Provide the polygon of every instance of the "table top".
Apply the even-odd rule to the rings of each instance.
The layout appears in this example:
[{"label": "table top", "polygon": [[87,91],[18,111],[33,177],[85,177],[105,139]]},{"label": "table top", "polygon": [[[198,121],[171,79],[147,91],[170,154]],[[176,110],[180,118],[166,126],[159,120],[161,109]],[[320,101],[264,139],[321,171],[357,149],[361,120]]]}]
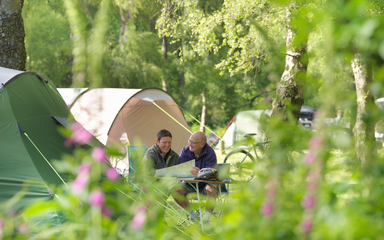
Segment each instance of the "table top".
[{"label": "table top", "polygon": [[162,179],[169,179],[169,178],[183,181],[194,182],[203,182],[207,183],[224,184],[228,184],[232,183],[231,180],[232,179],[226,179],[223,181],[204,180],[199,180],[192,178],[187,178],[171,177],[159,177],[153,176],[153,178]]}]

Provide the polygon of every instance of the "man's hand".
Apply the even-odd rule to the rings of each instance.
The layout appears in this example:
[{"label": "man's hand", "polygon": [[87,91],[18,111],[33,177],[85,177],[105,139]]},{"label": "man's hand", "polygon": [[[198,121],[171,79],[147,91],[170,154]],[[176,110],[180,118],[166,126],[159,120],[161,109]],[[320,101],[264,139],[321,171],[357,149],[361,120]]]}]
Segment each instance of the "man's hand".
[{"label": "man's hand", "polygon": [[196,176],[197,174],[200,170],[198,167],[193,167],[191,171],[190,171],[192,175]]}]

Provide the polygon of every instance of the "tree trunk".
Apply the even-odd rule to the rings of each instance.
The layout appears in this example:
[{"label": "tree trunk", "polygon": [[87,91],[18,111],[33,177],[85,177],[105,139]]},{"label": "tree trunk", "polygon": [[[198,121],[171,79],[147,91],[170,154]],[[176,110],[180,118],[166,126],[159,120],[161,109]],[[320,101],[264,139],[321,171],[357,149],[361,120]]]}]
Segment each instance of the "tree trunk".
[{"label": "tree trunk", "polygon": [[[167,67],[167,49],[168,45],[167,38],[164,34],[162,37],[162,48],[161,48],[163,59],[164,57],[164,62],[166,67],[163,68],[164,71]],[[163,74],[162,81],[162,89],[165,91],[167,91],[167,87],[165,79],[165,74]]]},{"label": "tree trunk", "polygon": [[167,59],[167,53],[168,41],[166,36],[164,34],[162,37],[162,47],[161,49],[163,58],[166,59]]},{"label": "tree trunk", "polygon": [[[183,106],[186,104],[187,100],[187,91],[186,93],[184,89],[185,83],[185,78],[184,65],[181,65],[180,68],[180,76],[177,81],[179,93],[179,98],[180,100],[179,105]],[[183,46],[183,42],[182,40],[180,41],[180,45],[177,49],[177,57],[180,61],[181,56],[182,58],[182,54],[181,50]]]},{"label": "tree trunk", "polygon": [[22,9],[24,0],[1,0],[0,5],[0,66],[17,70],[25,71],[26,61],[26,53],[24,40],[25,36],[25,32],[24,27],[22,16]]},{"label": "tree trunk", "polygon": [[369,160],[370,152],[368,146],[370,142],[374,141],[374,124],[367,125],[363,120],[363,116],[365,115],[367,110],[366,107],[368,103],[374,103],[374,98],[369,93],[368,86],[372,81],[372,71],[371,67],[368,63],[363,61],[360,54],[356,54],[351,64],[355,80],[357,99],[357,111],[356,122],[353,131],[355,139],[355,143],[356,153],[362,164],[366,164]]},{"label": "tree trunk", "polygon": [[186,102],[186,98],[187,94],[183,89],[185,85],[185,78],[184,71],[181,71],[180,74],[180,76],[177,81],[178,85],[179,93],[179,97],[180,101],[179,104],[183,106]]},{"label": "tree trunk", "polygon": [[299,49],[295,49],[292,45],[295,35],[289,24],[291,15],[290,9],[287,9],[286,16],[287,23],[286,30],[286,42],[287,52],[285,60],[285,69],[280,81],[277,85],[276,94],[276,98],[273,102],[273,107],[272,109],[273,115],[278,115],[282,116],[282,120],[286,121],[288,116],[287,111],[286,101],[290,102],[294,106],[296,106],[296,108],[293,112],[294,117],[299,121],[300,113],[300,109],[304,101],[303,93],[301,88],[297,82],[297,76],[299,72],[305,71],[305,66],[299,61],[301,56],[306,53],[306,46],[304,46]]},{"label": "tree trunk", "polygon": [[132,18],[133,20],[133,15],[131,11],[129,10],[125,10],[121,8],[119,8],[119,30],[120,28],[119,42],[120,46],[123,46],[124,44],[128,40],[126,36],[124,36],[128,29],[129,22]]},{"label": "tree trunk", "polygon": [[203,90],[202,95],[202,111],[201,116],[200,131],[204,132],[205,121],[206,115],[206,94],[205,90]]},{"label": "tree trunk", "polygon": [[344,113],[343,114],[343,110],[339,107],[337,109],[337,119],[341,119],[342,118]]}]

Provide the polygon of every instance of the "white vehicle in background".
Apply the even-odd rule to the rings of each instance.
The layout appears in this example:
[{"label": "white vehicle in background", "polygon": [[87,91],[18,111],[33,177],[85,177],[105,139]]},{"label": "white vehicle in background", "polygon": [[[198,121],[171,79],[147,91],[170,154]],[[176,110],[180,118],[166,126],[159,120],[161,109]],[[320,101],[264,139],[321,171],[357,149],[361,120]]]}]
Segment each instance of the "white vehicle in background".
[{"label": "white vehicle in background", "polygon": [[[381,120],[377,122],[375,126],[375,134],[376,142],[382,142],[384,147],[384,121],[382,120]],[[380,98],[376,100],[376,103],[379,109],[383,112],[384,112],[384,98]]]}]

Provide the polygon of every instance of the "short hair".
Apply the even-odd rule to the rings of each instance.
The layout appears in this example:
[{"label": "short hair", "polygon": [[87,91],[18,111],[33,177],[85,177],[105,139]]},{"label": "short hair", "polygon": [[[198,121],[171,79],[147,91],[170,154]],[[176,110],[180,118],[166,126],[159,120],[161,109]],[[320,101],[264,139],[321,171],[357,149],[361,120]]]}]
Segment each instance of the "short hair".
[{"label": "short hair", "polygon": [[169,131],[165,129],[161,129],[157,134],[157,140],[159,141],[162,139],[160,138],[167,137],[171,137],[172,139],[172,135],[170,131],[169,133]]}]

